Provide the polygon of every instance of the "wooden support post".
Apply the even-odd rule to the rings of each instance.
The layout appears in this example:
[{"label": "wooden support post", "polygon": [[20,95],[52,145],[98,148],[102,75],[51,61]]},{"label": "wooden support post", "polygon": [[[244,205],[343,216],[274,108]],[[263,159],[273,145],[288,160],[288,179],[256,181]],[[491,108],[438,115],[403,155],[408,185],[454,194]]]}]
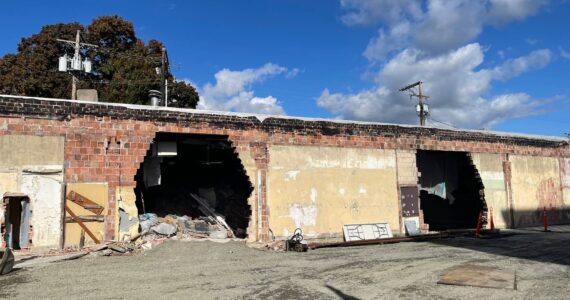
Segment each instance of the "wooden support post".
[{"label": "wooden support post", "polygon": [[89,236],[96,244],[99,244],[100,242],[95,236],[80,219],[78,216],[74,214],[70,208],[66,205],[65,208],[66,212],[73,218],[75,222],[79,224],[79,225]]}]

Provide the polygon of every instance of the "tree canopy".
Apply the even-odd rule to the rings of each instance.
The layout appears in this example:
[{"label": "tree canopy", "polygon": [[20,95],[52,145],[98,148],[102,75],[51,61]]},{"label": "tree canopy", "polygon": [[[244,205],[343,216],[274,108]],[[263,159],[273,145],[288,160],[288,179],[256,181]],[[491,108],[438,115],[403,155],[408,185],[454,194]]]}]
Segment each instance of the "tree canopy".
[{"label": "tree canopy", "polygon": [[[76,30],[82,30],[82,42],[98,45],[98,48],[82,48],[82,57],[89,57],[93,64],[93,74],[80,74],[78,88],[92,88],[98,91],[100,101],[142,104],[148,103],[148,90],[160,90],[160,75],[157,70],[161,65],[161,51],[163,44],[156,40],[151,40],[147,43],[137,38],[132,23],[117,16],[103,16],[95,19],[86,27],[78,23],[62,23],[44,26],[39,33],[23,38],[18,45],[16,53],[6,55],[0,59],[0,93],[16,95],[61,98],[69,98],[71,89],[71,75],[58,70],[58,58],[66,53],[73,57],[73,47],[55,39],[75,40]],[[169,99],[177,99],[175,106],[195,108],[200,98],[195,88],[183,81],[177,81],[169,72],[165,74],[169,82],[168,91]]]}]

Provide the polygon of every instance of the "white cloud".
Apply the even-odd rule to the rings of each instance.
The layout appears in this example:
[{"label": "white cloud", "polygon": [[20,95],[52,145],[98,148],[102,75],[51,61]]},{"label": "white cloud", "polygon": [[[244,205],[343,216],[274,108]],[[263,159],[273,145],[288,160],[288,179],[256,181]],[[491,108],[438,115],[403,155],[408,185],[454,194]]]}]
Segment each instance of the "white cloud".
[{"label": "white cloud", "polygon": [[512,93],[493,96],[486,96],[493,80],[504,80],[543,66],[550,61],[550,52],[546,50],[539,50],[522,57],[510,60],[495,68],[481,69],[480,67],[484,60],[484,51],[479,44],[473,43],[440,55],[428,56],[424,51],[416,49],[406,49],[388,61],[376,76],[376,87],[353,94],[331,93],[328,89],[324,90],[317,100],[317,104],[341,118],[384,122],[417,124],[417,118],[414,107],[416,100],[412,100],[405,94],[399,93],[398,89],[407,84],[421,80],[425,82],[424,92],[431,97],[428,101],[434,119],[452,123],[459,126],[471,128],[490,127],[509,118],[520,117],[533,113],[538,103],[525,93]]},{"label": "white cloud", "polygon": [[486,25],[502,25],[510,22],[523,20],[539,11],[548,2],[544,0],[486,0],[482,1],[464,0],[431,0],[425,1],[403,0],[341,0],[341,5],[346,11],[342,18],[343,22],[348,25],[364,25],[373,26],[380,24],[377,36],[371,39],[364,53],[367,58],[373,61],[383,61],[389,53],[409,47],[413,47],[432,54],[439,54],[472,41],[480,34]]},{"label": "white cloud", "polygon": [[200,96],[200,100],[198,104],[199,109],[246,112],[283,115],[285,112],[280,102],[274,96],[260,97],[256,97],[252,88],[253,84],[278,75],[284,75],[287,77],[295,76],[299,71],[297,69],[289,70],[286,68],[272,63],[268,63],[259,68],[253,69],[252,68],[239,71],[235,71],[227,69],[222,69],[215,74],[216,84],[207,83],[199,90]]},{"label": "white cloud", "polygon": [[496,67],[491,70],[493,78],[501,81],[505,81],[510,79],[530,70],[543,68],[550,63],[552,56],[551,51],[547,49],[542,49],[531,52],[529,55],[513,59],[508,60],[501,65]]},{"label": "white cloud", "polygon": [[410,23],[405,21],[403,21],[390,28],[390,31],[386,34],[384,29],[380,28],[377,36],[371,39],[364,53],[365,57],[372,61],[376,60],[379,61],[384,59],[388,55],[405,47],[409,43]]},{"label": "white cloud", "polygon": [[565,51],[562,47],[559,47],[560,55],[562,58],[566,59],[570,59],[570,52]]},{"label": "white cloud", "polygon": [[285,76],[288,80],[289,79],[296,77],[299,74],[303,72],[301,70],[297,68],[294,68],[290,70],[285,74]]},{"label": "white cloud", "polygon": [[348,25],[373,25],[382,22],[389,24],[395,24],[401,21],[401,19],[419,19],[423,14],[420,1],[414,0],[341,0],[341,5],[347,12],[342,18],[343,22]]},{"label": "white cloud", "polygon": [[[534,99],[526,93],[514,92],[499,94],[491,94],[493,81],[507,81],[526,72],[542,68],[552,61],[552,52],[547,49],[538,50],[517,58],[508,58],[505,51],[496,52],[504,63],[488,66],[484,64],[486,48],[473,42],[487,26],[501,26],[510,22],[521,21],[538,12],[549,1],[543,0],[428,0],[422,1],[408,0],[341,0],[341,6],[346,10],[342,20],[348,26],[378,26],[377,34],[371,38],[363,54],[374,65],[379,66],[373,87],[356,93],[335,93],[325,88],[317,100],[317,104],[340,118],[385,122],[417,124],[418,120],[415,110],[416,99],[410,100],[409,96],[397,91],[403,86],[420,80],[424,81],[424,93],[430,96],[428,101],[432,118],[464,127],[472,128],[491,127],[507,119],[526,116],[540,111],[541,102]],[[561,56],[570,58],[569,54],[560,49]]]}]

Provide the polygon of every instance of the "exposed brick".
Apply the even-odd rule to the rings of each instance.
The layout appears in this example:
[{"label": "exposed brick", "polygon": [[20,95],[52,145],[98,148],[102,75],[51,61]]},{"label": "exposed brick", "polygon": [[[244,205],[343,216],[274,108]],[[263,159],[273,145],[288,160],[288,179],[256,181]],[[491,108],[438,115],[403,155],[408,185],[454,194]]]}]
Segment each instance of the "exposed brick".
[{"label": "exposed brick", "polygon": [[[236,148],[236,153],[249,152],[255,161],[256,168],[261,171],[261,184],[255,192],[261,202],[262,213],[260,220],[262,227],[260,238],[267,239],[269,208],[266,204],[266,173],[269,162],[268,145],[306,145],[408,150],[397,155],[401,182],[413,182],[415,174],[403,170],[411,170],[415,161],[413,157],[416,149],[433,150],[481,152],[524,155],[535,155],[557,157],[570,157],[570,147],[555,139],[496,134],[474,131],[462,131],[382,124],[374,124],[268,117],[260,121],[257,117],[232,114],[213,114],[192,110],[170,109],[149,109],[142,106],[115,105],[104,103],[86,103],[40,99],[0,97],[0,135],[15,134],[30,135],[65,136],[65,182],[109,182],[109,214],[106,218],[106,239],[114,239],[114,202],[115,188],[119,186],[135,186],[134,177],[149,148],[150,143],[158,132],[179,132],[199,134],[227,135]],[[505,159],[505,174],[509,171],[508,159]]]}]

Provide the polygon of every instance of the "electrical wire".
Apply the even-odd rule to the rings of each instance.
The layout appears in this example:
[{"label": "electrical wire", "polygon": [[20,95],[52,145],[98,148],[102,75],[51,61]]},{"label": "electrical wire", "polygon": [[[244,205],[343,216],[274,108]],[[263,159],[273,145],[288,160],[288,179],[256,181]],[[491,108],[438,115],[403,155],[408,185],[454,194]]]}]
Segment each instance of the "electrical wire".
[{"label": "electrical wire", "polygon": [[455,129],[459,129],[459,128],[451,124],[445,122],[439,121],[435,119],[428,115],[428,119],[431,121],[442,124],[443,125],[445,125]]}]

